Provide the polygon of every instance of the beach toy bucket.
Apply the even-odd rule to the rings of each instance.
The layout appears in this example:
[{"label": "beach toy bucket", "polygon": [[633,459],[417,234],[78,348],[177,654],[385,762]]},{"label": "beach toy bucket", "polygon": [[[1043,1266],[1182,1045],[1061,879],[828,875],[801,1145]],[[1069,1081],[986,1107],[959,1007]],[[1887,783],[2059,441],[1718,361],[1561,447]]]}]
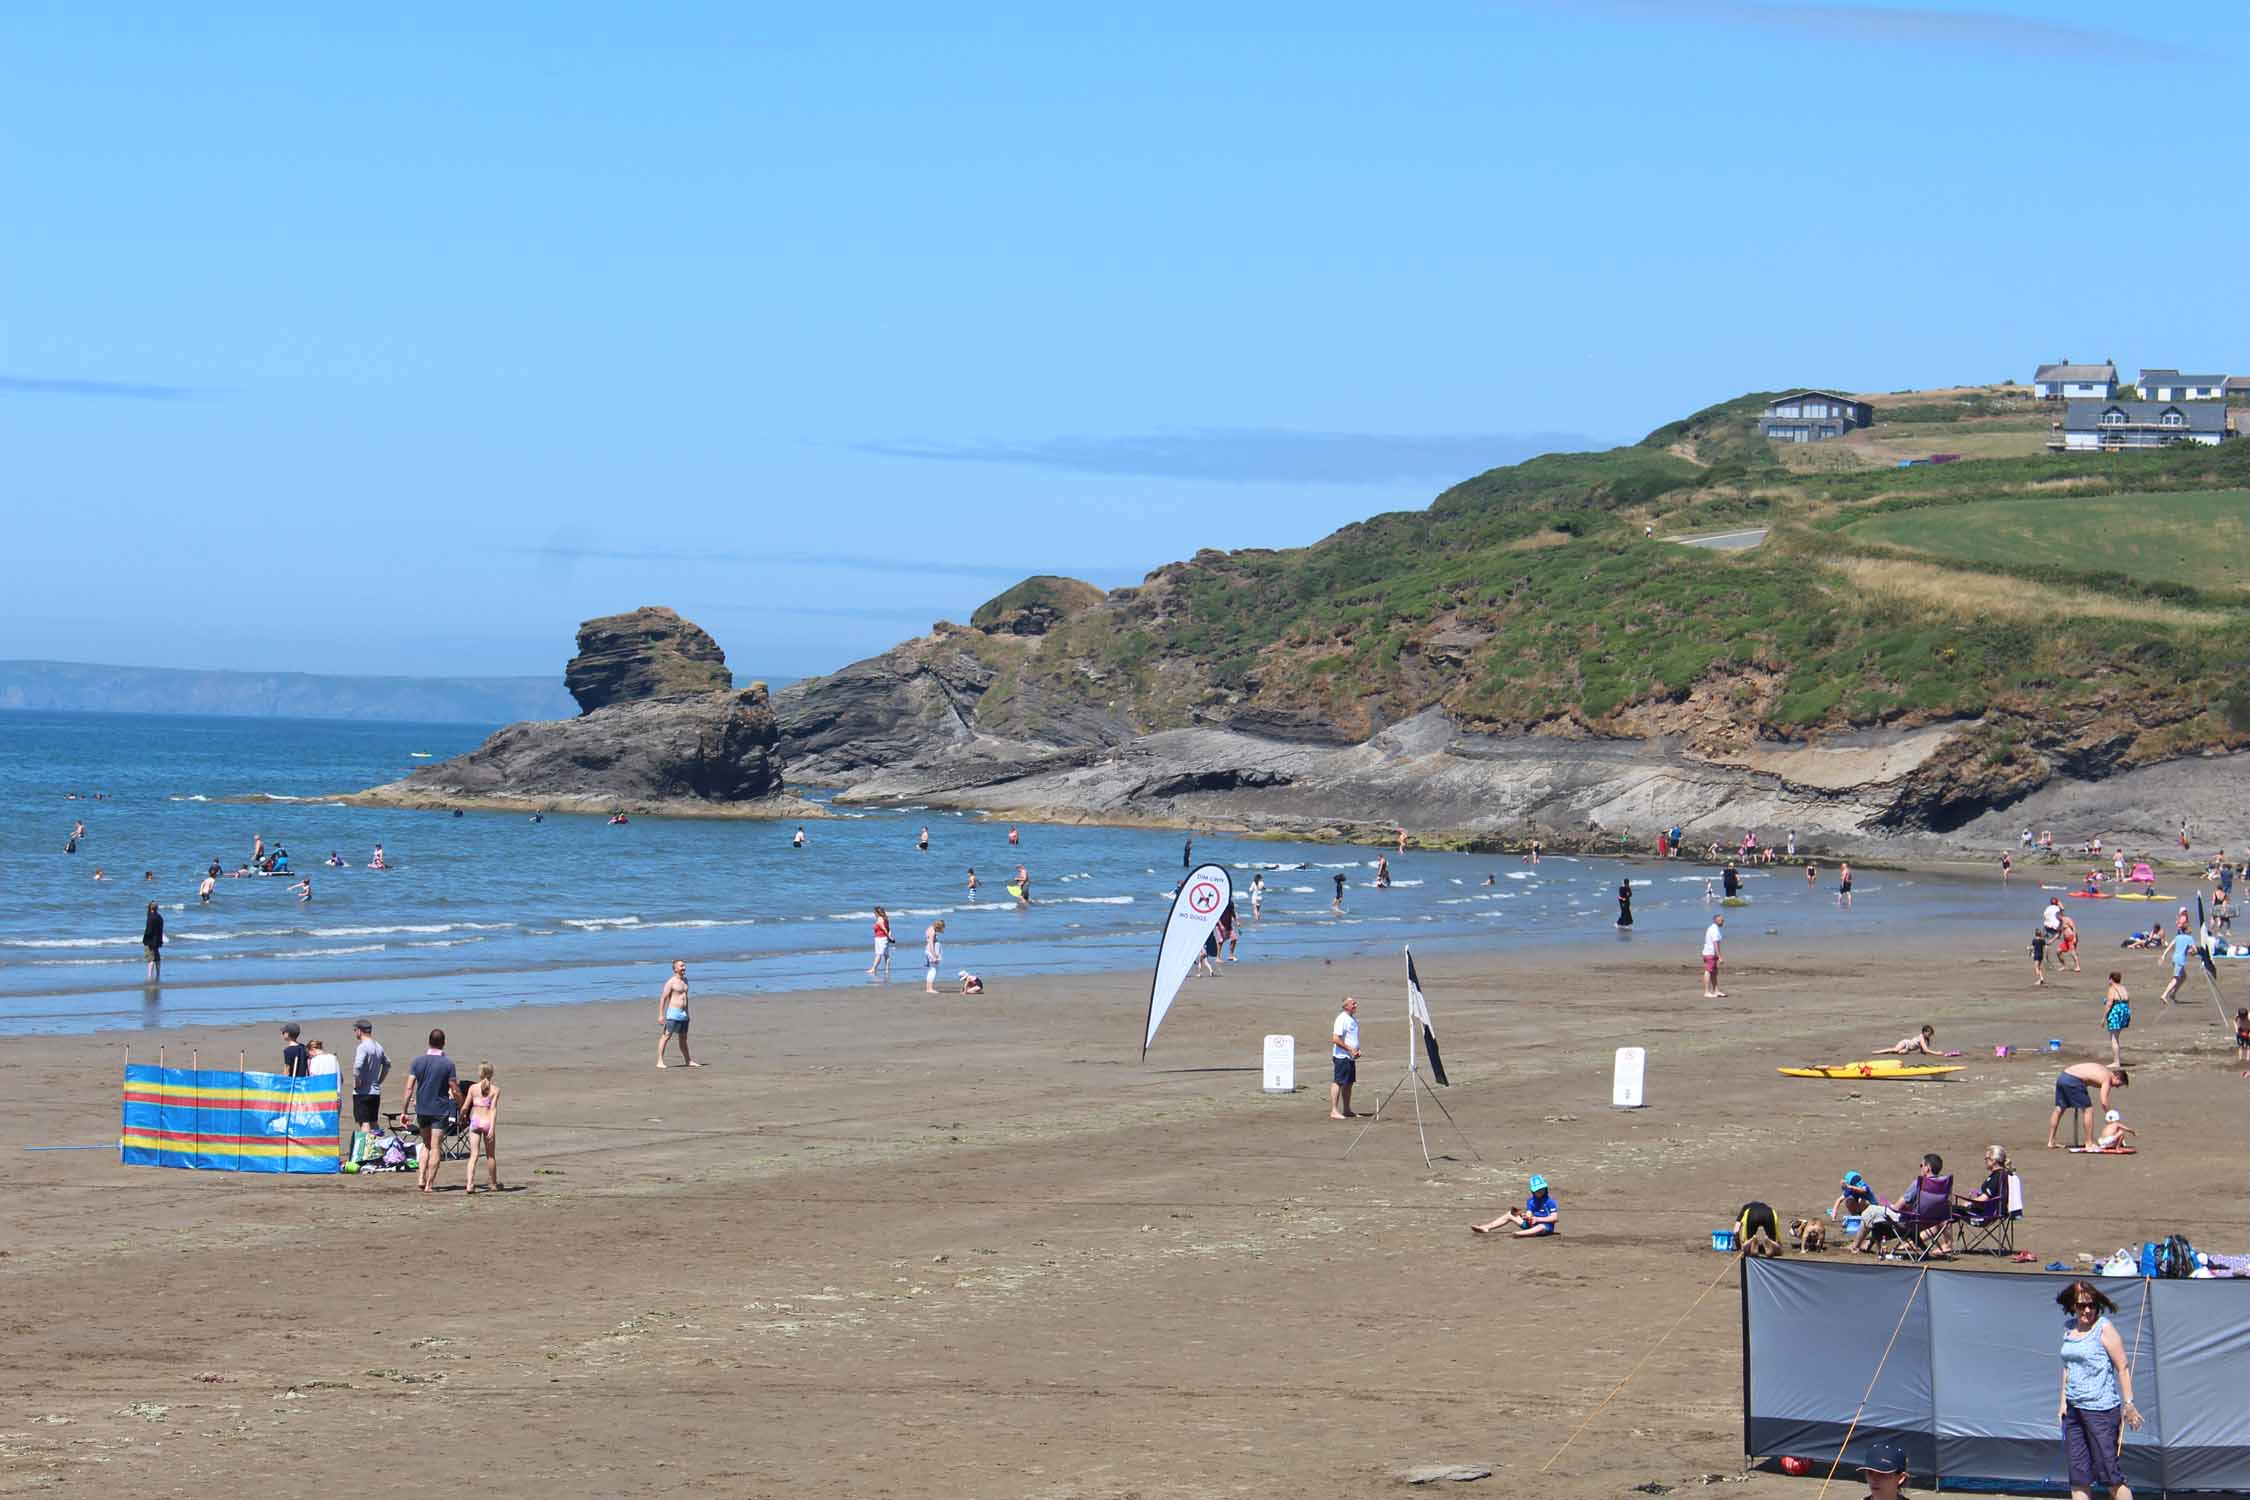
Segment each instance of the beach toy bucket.
[{"label": "beach toy bucket", "polygon": [[1737,1247],[1737,1230],[1734,1228],[1715,1229],[1711,1232],[1712,1250],[1719,1252],[1734,1252]]},{"label": "beach toy bucket", "polygon": [[2063,1050],[2063,1040],[2059,1038],[2051,1038],[2046,1042],[2047,1050],[2052,1053],[2058,1053]]},{"label": "beach toy bucket", "polygon": [[1863,1215],[1848,1215],[1843,1221],[1843,1230],[1856,1236],[1862,1227]]}]

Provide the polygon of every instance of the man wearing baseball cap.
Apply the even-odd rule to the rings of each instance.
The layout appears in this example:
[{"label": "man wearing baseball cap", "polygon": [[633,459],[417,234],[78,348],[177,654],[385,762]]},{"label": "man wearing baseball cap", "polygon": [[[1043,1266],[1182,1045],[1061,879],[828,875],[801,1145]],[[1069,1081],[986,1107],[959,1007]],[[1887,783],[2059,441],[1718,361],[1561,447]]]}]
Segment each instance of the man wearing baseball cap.
[{"label": "man wearing baseball cap", "polygon": [[1907,1472],[1903,1446],[1893,1440],[1883,1439],[1871,1445],[1866,1463],[1860,1467],[1869,1488],[1867,1500],[1895,1500],[1902,1495]]}]

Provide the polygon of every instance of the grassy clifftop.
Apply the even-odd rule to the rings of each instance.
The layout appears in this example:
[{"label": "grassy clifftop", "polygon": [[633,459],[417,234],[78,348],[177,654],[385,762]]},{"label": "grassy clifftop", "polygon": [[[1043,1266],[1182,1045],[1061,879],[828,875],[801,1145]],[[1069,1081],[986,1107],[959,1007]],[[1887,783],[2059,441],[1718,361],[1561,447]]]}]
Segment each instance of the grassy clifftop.
[{"label": "grassy clifftop", "polygon": [[[2083,773],[2250,742],[2250,700],[2228,681],[2250,645],[2250,442],[2105,457],[2045,454],[2046,416],[2017,392],[1981,390],[1882,397],[1877,427],[1812,464],[1755,436],[1760,393],[1711,407],[1610,452],[1548,456],[1481,474],[1444,492],[1425,510],[1376,516],[1302,549],[1202,553],[1066,617],[1005,653],[1002,691],[977,706],[978,728],[1038,738],[1023,706],[1070,699],[1107,705],[1144,731],[1198,722],[1289,723],[1352,740],[1434,704],[1472,727],[1578,736],[1678,734],[1711,753],[1764,740],[1982,716],[1987,725],[1949,777],[1992,791],[2063,768]],[[2021,453],[1933,466],[1895,468],[1888,450],[1931,428]],[[1667,539],[1734,524],[1770,527],[1766,544],[1746,553],[1713,552]]]}]

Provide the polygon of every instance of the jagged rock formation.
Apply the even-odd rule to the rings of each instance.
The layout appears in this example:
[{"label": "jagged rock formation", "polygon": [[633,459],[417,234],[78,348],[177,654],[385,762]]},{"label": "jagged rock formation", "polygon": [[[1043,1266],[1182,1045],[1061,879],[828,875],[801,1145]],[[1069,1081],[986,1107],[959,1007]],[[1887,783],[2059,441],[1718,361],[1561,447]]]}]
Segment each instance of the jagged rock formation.
[{"label": "jagged rock formation", "polygon": [[565,669],[565,686],[585,714],[616,703],[683,698],[731,689],[733,684],[720,646],[709,634],[667,607],[645,606],[631,612],[587,620],[577,633],[578,652]]},{"label": "jagged rock formation", "polygon": [[584,711],[577,719],[511,724],[471,752],[358,795],[358,800],[376,804],[602,812],[623,809],[699,815],[808,816],[811,806],[784,795],[778,729],[763,682],[735,692],[721,651],[711,636],[668,609],[646,608],[584,623],[565,679]]}]

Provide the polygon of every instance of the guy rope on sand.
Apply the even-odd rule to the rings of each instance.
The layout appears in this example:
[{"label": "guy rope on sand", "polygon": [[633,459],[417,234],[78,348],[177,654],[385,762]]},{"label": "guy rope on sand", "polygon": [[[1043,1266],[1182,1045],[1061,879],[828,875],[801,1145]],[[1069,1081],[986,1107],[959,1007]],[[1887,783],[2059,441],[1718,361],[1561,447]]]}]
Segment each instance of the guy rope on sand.
[{"label": "guy rope on sand", "polygon": [[1826,1496],[1877,1383],[1909,1313],[1913,1308],[1915,1295],[1926,1277],[1928,1268],[1925,1264],[1917,1270],[1915,1283],[1906,1294],[1899,1319],[1877,1365],[1825,1478],[1817,1500]]},{"label": "guy rope on sand", "polygon": [[1688,1319],[1731,1270],[1736,1269],[1742,1263],[1742,1253],[1738,1251],[1721,1268],[1711,1282],[1591,1413],[1586,1417],[1547,1461],[1541,1466],[1540,1473],[1546,1473],[1576,1439],[1601,1413],[1639,1372],[1663,1345]]}]

